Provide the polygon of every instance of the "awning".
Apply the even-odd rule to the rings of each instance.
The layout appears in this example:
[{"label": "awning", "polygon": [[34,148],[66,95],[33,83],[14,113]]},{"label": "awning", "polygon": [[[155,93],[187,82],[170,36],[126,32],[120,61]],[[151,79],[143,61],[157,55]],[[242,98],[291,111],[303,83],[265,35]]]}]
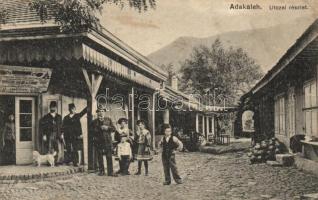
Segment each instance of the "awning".
[{"label": "awning", "polygon": [[74,43],[66,39],[62,39],[57,42],[39,42],[29,42],[31,41],[23,42],[17,42],[13,44],[0,44],[0,59],[1,63],[21,63],[22,66],[24,62],[25,63],[30,63],[34,62],[36,63],[56,61],[61,62],[66,61],[79,60],[82,58],[86,61],[109,71],[121,77],[123,77],[142,85],[152,89],[159,89],[161,85],[158,81],[152,79],[128,67],[88,46],[84,44]]},{"label": "awning", "polygon": [[82,44],[83,50],[83,59],[91,63],[118,75],[131,80],[147,87],[154,89],[160,89],[160,83],[147,77],[146,76],[131,69],[126,66],[107,56],[84,44]]}]

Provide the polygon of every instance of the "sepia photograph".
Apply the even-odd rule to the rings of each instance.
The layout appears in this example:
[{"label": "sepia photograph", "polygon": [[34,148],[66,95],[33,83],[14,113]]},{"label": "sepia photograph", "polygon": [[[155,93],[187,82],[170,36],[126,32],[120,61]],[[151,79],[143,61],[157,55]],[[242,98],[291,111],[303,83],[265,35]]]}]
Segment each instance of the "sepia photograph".
[{"label": "sepia photograph", "polygon": [[308,200],[318,199],[318,0],[0,0],[0,200],[225,200]]}]

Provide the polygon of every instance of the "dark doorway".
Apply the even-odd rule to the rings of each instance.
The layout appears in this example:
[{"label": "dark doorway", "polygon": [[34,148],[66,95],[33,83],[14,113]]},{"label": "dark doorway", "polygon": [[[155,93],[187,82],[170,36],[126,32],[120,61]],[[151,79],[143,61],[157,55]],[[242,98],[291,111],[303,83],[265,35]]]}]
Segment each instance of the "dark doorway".
[{"label": "dark doorway", "polygon": [[[15,130],[15,116],[14,118],[15,110],[15,97],[13,96],[0,96],[0,165],[4,165],[15,164],[15,157],[16,159],[15,150],[15,137],[16,139]],[[8,118],[12,118],[11,120]]]}]

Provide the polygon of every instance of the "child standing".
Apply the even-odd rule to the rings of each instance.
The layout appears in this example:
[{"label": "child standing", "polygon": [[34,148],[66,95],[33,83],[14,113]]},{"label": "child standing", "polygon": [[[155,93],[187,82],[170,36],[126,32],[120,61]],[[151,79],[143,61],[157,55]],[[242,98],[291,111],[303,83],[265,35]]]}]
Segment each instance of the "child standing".
[{"label": "child standing", "polygon": [[181,151],[183,149],[183,145],[181,141],[176,137],[172,136],[172,132],[171,127],[169,124],[164,124],[163,128],[164,132],[164,136],[159,143],[162,148],[162,162],[164,171],[165,179],[164,185],[170,185],[171,183],[171,179],[170,170],[171,170],[173,178],[177,184],[182,184],[182,180],[178,172],[177,165],[176,166],[175,151],[177,150]]},{"label": "child standing", "polygon": [[117,148],[117,153],[119,160],[119,165],[120,167],[119,172],[123,175],[130,175],[129,170],[130,161],[132,157],[132,152],[130,144],[126,141],[128,140],[126,136],[122,136],[124,137],[121,137],[121,141],[118,145]]},{"label": "child standing", "polygon": [[134,174],[136,175],[140,175],[141,173],[142,162],[144,162],[145,172],[145,176],[148,176],[148,159],[145,159],[146,157],[150,155],[150,151],[151,135],[149,131],[150,130],[147,130],[145,126],[145,122],[142,120],[138,120],[137,122],[138,130],[136,133],[135,138],[135,142],[137,145],[137,153],[136,157],[138,161],[138,171]]}]

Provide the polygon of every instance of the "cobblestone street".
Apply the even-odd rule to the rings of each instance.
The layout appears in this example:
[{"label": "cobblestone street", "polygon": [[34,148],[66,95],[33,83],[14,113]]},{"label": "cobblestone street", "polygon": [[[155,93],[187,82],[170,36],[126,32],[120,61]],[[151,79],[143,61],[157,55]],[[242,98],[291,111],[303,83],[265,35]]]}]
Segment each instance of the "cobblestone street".
[{"label": "cobblestone street", "polygon": [[[130,200],[139,199],[149,199],[153,200],[166,199],[174,199],[178,200],[191,199],[296,199],[301,199],[301,195],[305,194],[318,192],[318,177],[302,172],[292,167],[287,168],[273,167],[263,164],[250,165],[246,156],[242,153],[234,153],[222,155],[216,155],[197,153],[179,153],[177,157],[178,166],[184,179],[184,184],[178,186],[174,183],[170,186],[162,186],[163,179],[162,168],[159,156],[155,157],[150,166],[150,175],[147,177],[143,175],[139,176],[133,175],[116,177],[100,177],[94,174],[79,174],[73,175],[73,178],[64,180],[53,180],[31,183],[4,184],[0,185],[0,199],[8,199],[12,200],[17,199],[56,199],[60,200],[67,199],[125,199]],[[131,172],[135,173],[137,162],[131,164]]]}]

